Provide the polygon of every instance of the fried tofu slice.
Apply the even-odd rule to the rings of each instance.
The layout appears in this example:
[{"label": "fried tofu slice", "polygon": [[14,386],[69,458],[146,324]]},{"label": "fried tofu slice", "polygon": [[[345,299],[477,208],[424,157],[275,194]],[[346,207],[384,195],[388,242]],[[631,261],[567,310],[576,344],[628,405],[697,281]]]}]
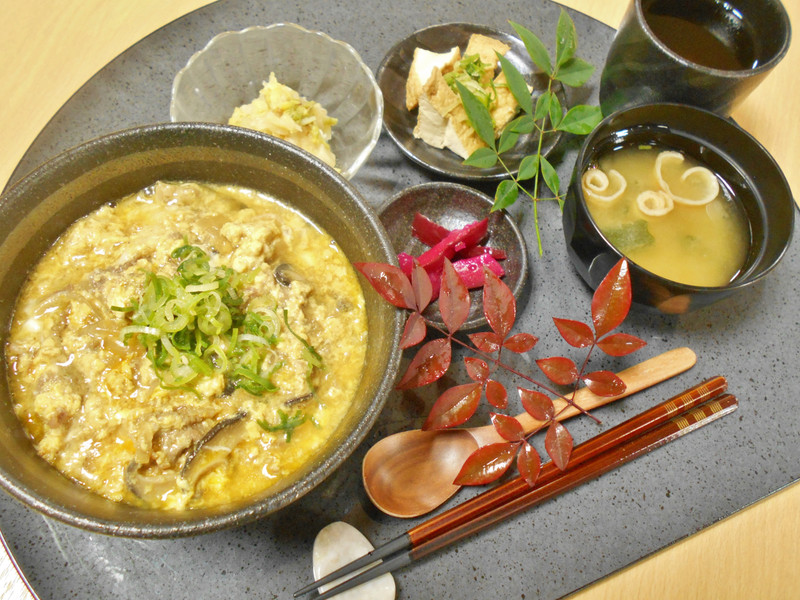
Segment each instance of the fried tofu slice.
[{"label": "fried tofu slice", "polygon": [[430,145],[439,148],[444,147],[444,137],[447,126],[449,113],[456,107],[460,105],[460,99],[447,84],[439,68],[435,66],[427,83],[423,86],[418,101],[418,119],[413,133],[415,137],[420,138]]},{"label": "fried tofu slice", "polygon": [[445,116],[441,115],[431,104],[429,100],[425,95],[420,95],[418,106],[419,110],[416,124],[413,131],[414,137],[423,140],[426,144],[439,149],[444,148],[444,137],[448,122]]},{"label": "fried tofu slice", "polygon": [[444,137],[444,145],[466,160],[476,149],[486,146],[469,123],[467,115],[463,105],[459,103],[448,115],[448,125]]},{"label": "fried tofu slice", "polygon": [[494,76],[494,71],[498,62],[496,52],[504,56],[510,50],[510,46],[496,39],[480,34],[472,34],[469,39],[464,55],[466,57],[477,53],[480,57],[480,61],[491,66],[484,74],[481,84],[484,85],[488,84]]},{"label": "fried tofu slice", "polygon": [[422,87],[422,94],[427,97],[431,103],[442,116],[446,116],[457,106],[461,104],[460,97],[450,87],[447,83],[442,72],[435,67],[427,83]]},{"label": "fried tofu slice", "polygon": [[470,155],[472,151],[484,145],[473,129],[469,125],[465,111],[459,97],[447,84],[442,73],[438,69],[434,69],[432,76],[423,88],[419,101],[419,112],[417,124],[414,130],[414,136],[437,148],[448,147],[464,158]]},{"label": "fried tofu slice", "polygon": [[499,135],[502,129],[516,116],[519,111],[519,106],[510,89],[508,88],[505,74],[501,71],[494,80],[496,95],[496,101],[490,112],[494,122],[495,130],[495,135]]},{"label": "fried tofu slice", "polygon": [[417,47],[414,51],[412,62],[409,71],[409,75],[406,81],[406,106],[409,111],[413,110],[417,107],[422,90],[433,74],[434,69],[438,69],[442,74],[452,71],[461,58],[460,48],[454,47],[446,53],[436,53]]}]

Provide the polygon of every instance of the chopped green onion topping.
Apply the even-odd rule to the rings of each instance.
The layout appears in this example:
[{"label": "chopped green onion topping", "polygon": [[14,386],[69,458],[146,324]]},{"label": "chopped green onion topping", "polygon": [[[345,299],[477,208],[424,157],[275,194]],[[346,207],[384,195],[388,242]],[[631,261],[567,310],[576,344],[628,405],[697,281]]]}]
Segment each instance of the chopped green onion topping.
[{"label": "chopped green onion topping", "polygon": [[457,94],[456,81],[462,83],[486,108],[490,108],[495,99],[496,95],[493,83],[490,83],[489,87],[485,88],[481,83],[485,72],[493,67],[482,62],[479,54],[465,55],[455,66],[453,70],[447,73],[443,76],[449,87]]},{"label": "chopped green onion topping", "polygon": [[299,410],[291,416],[279,409],[277,412],[279,419],[278,425],[273,425],[263,420],[257,420],[258,425],[262,427],[265,431],[272,432],[284,432],[285,442],[290,442],[293,431],[307,420],[307,416]]},{"label": "chopped green onion topping", "polygon": [[[226,379],[226,389],[240,388],[256,396],[279,389],[270,379],[283,363],[269,360],[275,354],[270,350],[278,343],[281,322],[275,308],[254,300],[252,309],[244,310],[241,290],[248,278],[227,267],[211,267],[209,257],[197,246],[185,245],[175,249],[170,256],[180,261],[173,279],[148,271],[144,291],[138,299],[133,299],[124,307],[111,307],[116,311],[128,313],[131,324],[121,330],[126,344],[135,338],[145,347],[147,356],[165,389],[193,389],[189,386],[200,377],[222,373]],[[322,365],[322,359],[310,344],[292,332],[302,343],[309,370]],[[283,318],[289,330],[287,313],[284,309]]]}]

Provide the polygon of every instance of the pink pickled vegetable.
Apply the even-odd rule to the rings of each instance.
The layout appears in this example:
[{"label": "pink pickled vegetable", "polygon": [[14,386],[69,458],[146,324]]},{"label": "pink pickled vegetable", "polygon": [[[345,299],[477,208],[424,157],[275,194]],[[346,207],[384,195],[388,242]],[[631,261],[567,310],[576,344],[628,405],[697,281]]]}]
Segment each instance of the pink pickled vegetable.
[{"label": "pink pickled vegetable", "polygon": [[452,231],[439,242],[422,254],[419,258],[420,265],[430,272],[433,269],[440,270],[444,256],[451,260],[456,252],[456,246],[470,247],[479,243],[486,234],[488,229],[488,217],[471,223],[460,229]]},{"label": "pink pickled vegetable", "polygon": [[474,257],[461,259],[452,263],[455,270],[459,274],[467,288],[472,289],[483,286],[484,282],[483,267],[487,267],[495,274],[499,277],[505,276],[505,271],[498,261],[489,254],[484,254]]},{"label": "pink pickled vegetable", "polygon": [[414,257],[406,252],[400,252],[397,256],[400,269],[402,270],[404,274],[410,278],[412,272]]},{"label": "pink pickled vegetable", "polygon": [[459,229],[451,231],[419,213],[415,213],[412,223],[412,235],[431,248],[417,258],[405,252],[398,253],[398,262],[402,271],[410,278],[415,259],[423,267],[429,276],[433,287],[433,299],[438,298],[441,282],[444,257],[451,260],[454,268],[468,289],[481,288],[484,284],[483,268],[487,267],[500,278],[505,274],[503,267],[496,261],[505,259],[507,255],[503,250],[478,244],[486,236],[488,229],[488,218],[473,222]]},{"label": "pink pickled vegetable", "polygon": [[450,230],[434,222],[420,213],[415,213],[412,223],[412,235],[428,246],[434,246],[449,234]]},{"label": "pink pickled vegetable", "polygon": [[[452,263],[454,268],[467,288],[472,289],[478,288],[484,286],[484,279],[483,268],[486,267],[499,277],[504,276],[505,272],[503,268],[497,260],[487,253],[482,255],[458,260]],[[434,272],[428,271],[431,281],[433,289],[433,299],[438,298],[441,283],[442,273],[441,269]]]},{"label": "pink pickled vegetable", "polygon": [[[425,244],[429,246],[434,246],[447,236],[451,231],[444,227],[436,223],[420,213],[415,213],[412,223],[412,235]],[[485,253],[492,255],[495,259],[500,260],[507,258],[506,253],[500,249],[486,246],[478,245],[467,246],[463,241],[455,246],[456,258],[466,258],[478,256]]]},{"label": "pink pickled vegetable", "polygon": [[476,245],[472,247],[457,253],[457,258],[469,258],[479,256],[484,254],[488,254],[497,260],[503,260],[507,258],[506,252],[501,249],[487,246]]}]

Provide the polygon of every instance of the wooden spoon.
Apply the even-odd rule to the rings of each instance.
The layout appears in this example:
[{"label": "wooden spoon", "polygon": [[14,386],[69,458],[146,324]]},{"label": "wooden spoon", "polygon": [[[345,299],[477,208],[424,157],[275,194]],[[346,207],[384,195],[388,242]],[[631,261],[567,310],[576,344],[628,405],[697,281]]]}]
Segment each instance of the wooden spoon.
[{"label": "wooden spoon", "polygon": [[[427,431],[413,430],[396,433],[379,441],[366,453],[362,466],[362,476],[366,492],[376,507],[388,515],[404,518],[418,517],[435,509],[457,492],[461,487],[452,483],[469,455],[481,446],[503,441],[491,424],[482,427]],[[688,370],[696,363],[696,354],[686,347],[668,351],[622,371],[618,375],[626,383],[626,391],[621,395],[610,397],[599,397],[586,388],[579,389],[575,395],[575,403],[587,411],[627,396]],[[516,416],[528,434],[543,424],[525,413]],[[579,410],[570,405],[558,418],[562,420],[578,414]],[[554,401],[557,413],[567,404],[562,398]]]}]

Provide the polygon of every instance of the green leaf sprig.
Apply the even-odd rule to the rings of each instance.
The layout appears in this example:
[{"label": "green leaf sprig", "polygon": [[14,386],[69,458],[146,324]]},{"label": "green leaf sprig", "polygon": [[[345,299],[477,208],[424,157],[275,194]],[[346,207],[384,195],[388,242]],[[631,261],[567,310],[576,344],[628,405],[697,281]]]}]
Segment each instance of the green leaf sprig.
[{"label": "green leaf sprig", "polygon": [[[504,209],[515,203],[521,191],[533,201],[533,210],[539,255],[544,254],[539,226],[538,200],[557,200],[562,208],[564,196],[556,169],[541,152],[545,135],[558,131],[585,136],[603,119],[599,106],[577,105],[565,110],[553,89],[553,82],[557,81],[571,87],[581,87],[595,70],[592,65],[575,55],[578,43],[575,25],[563,8],[557,24],[555,61],[552,61],[547,48],[535,34],[518,23],[510,23],[524,44],[531,59],[548,77],[547,87],[534,104],[526,80],[509,60],[498,54],[498,58],[509,88],[519,105],[522,113],[504,127],[498,139],[495,139],[493,121],[488,108],[457,80],[456,87],[461,98],[469,123],[487,146],[475,150],[463,163],[480,168],[489,168],[499,164],[510,176],[498,185],[492,211]],[[502,154],[514,147],[520,136],[535,133],[539,134],[535,152],[524,157],[515,176],[502,159]],[[553,197],[539,196],[542,182],[553,192]],[[532,191],[525,187],[521,182],[532,181]]]}]

